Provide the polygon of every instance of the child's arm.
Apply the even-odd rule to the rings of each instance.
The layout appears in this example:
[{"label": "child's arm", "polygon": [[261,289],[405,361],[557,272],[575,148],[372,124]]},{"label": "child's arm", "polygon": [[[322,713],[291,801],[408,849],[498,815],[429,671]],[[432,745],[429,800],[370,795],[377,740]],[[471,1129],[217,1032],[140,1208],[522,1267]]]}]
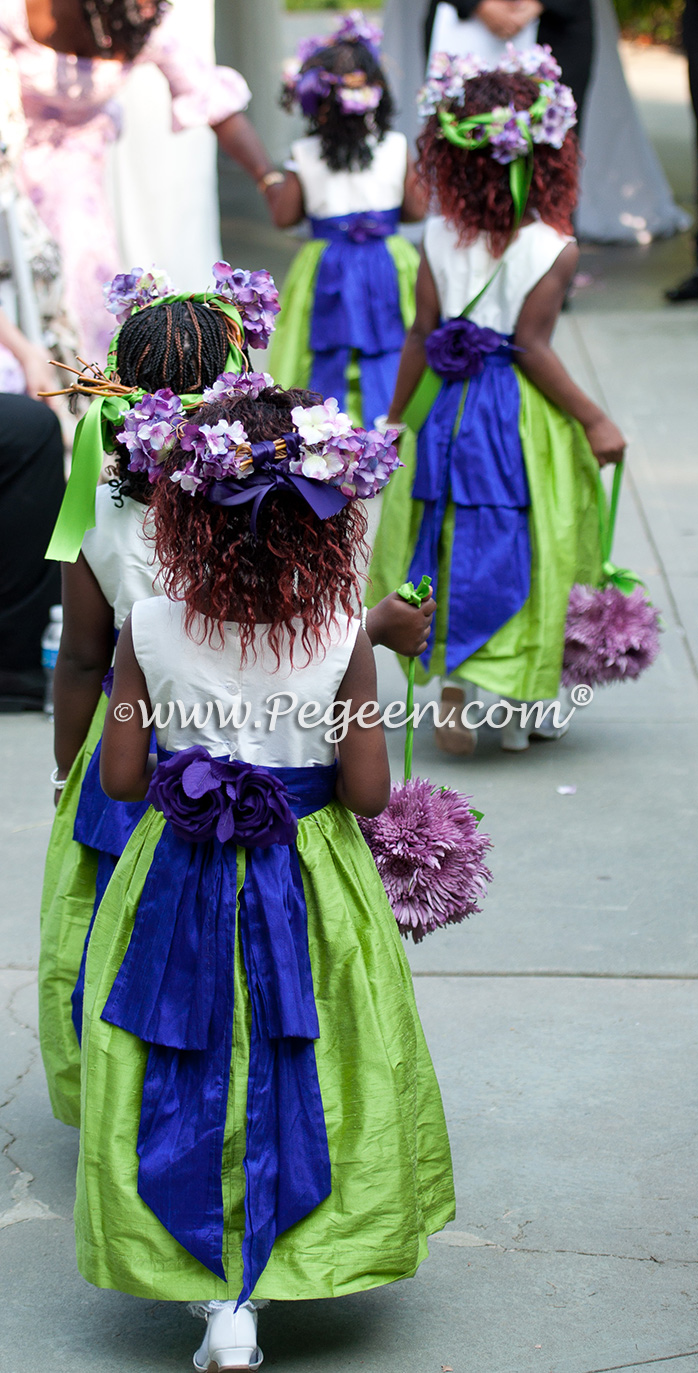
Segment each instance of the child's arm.
[{"label": "child's arm", "polygon": [[88,563],[81,552],[75,564],[63,563],[62,570],[63,627],[54,680],[54,746],[59,780],[66,777],[85,739],[102,690],[102,681],[111,664],[114,644],[114,618],[112,608],[106,600]]},{"label": "child's arm", "polygon": [[348,667],[336,697],[337,703],[346,704],[352,717],[365,706],[361,725],[355,718],[349,725],[346,736],[338,745],[340,767],[336,787],[336,798],[351,811],[366,817],[377,816],[387,806],[390,793],[390,772],[384,733],[377,703],[377,685],[375,663],[371,644],[365,631],[360,630]]},{"label": "child's arm", "polygon": [[400,655],[410,657],[420,656],[426,649],[436,605],[432,595],[419,606],[411,605],[395,592],[382,600],[367,613],[366,629],[372,646],[381,645]]},{"label": "child's arm", "polygon": [[426,216],[428,205],[428,196],[418,177],[413,157],[408,153],[403,203],[401,209],[401,221],[406,222],[419,222]]},{"label": "child's arm", "polygon": [[404,344],[397,377],[395,390],[388,417],[388,424],[399,423],[403,412],[415,389],[426,366],[425,340],[440,324],[440,307],[435,283],[426,256],[422,253],[416,286],[416,312],[415,321],[408,333]]},{"label": "child's arm", "polygon": [[515,345],[523,351],[516,355],[516,364],[552,402],[578,420],[584,427],[590,445],[600,465],[622,462],[626,442],[620,430],[606,415],[573,381],[550,345],[550,340],[567,292],[577,267],[579,252],[577,245],[570,242],[561,253],[551,269],[532,290],[524,303],[516,328]]},{"label": "child's arm", "polygon": [[149,764],[150,725],[143,724],[142,701],[149,716],[151,709],[145,678],[136,659],[129,616],[121,629],[115,659],[114,684],[103,732],[100,764],[100,779],[102,788],[113,800],[134,802],[144,799],[149,785],[152,768]]},{"label": "child's arm", "polygon": [[305,209],[301,184],[299,179],[295,173],[287,170],[283,182],[269,187],[265,193],[270,212],[275,226],[280,229],[290,228],[301,222],[305,216]]}]

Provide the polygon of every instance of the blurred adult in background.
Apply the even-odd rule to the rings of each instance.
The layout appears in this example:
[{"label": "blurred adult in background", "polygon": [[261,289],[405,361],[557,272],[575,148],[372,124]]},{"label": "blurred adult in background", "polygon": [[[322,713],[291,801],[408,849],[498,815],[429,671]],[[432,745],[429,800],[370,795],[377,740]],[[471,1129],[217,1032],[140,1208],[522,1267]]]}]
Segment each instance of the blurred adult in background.
[{"label": "blurred adult in background", "polygon": [[[542,6],[536,40],[550,45],[563,70],[563,77],[584,107],[579,129],[582,154],[580,199],[574,225],[579,239],[603,242],[649,242],[652,238],[670,236],[687,225],[686,217],[676,203],[657,157],[642,124],[626,82],[618,52],[618,26],[612,0],[593,0],[569,4],[564,1],[558,6]],[[414,98],[424,78],[424,36],[438,7],[430,0],[386,0],[384,49],[388,73],[400,105],[399,127],[414,141],[420,129]],[[524,10],[516,11],[517,0],[487,1],[489,23],[494,13],[506,19],[506,11],[511,11],[510,25],[525,21]],[[480,21],[480,40],[484,31],[490,56],[496,38],[502,53],[506,42]],[[515,45],[531,38],[530,20],[512,37]],[[461,21],[454,5],[442,6],[452,12],[449,24],[460,24],[462,32],[473,20]],[[471,5],[471,13],[480,15],[486,6]],[[574,11],[565,29],[563,10]],[[698,0],[689,0],[692,9],[698,12]]]},{"label": "blurred adult in background", "polygon": [[[514,42],[516,46],[527,47],[536,42],[549,45],[562,70],[562,81],[571,87],[579,110],[582,110],[590,76],[593,49],[591,0],[501,0],[451,0],[451,4],[439,0],[431,0],[427,14],[425,31],[427,51],[480,51],[484,58],[496,57],[495,43]],[[458,48],[442,47],[448,32],[458,42],[458,26],[463,28]]]},{"label": "blurred adult in background", "polygon": [[[33,383],[38,357],[46,374],[52,373],[46,362],[47,349],[57,359],[73,363],[78,331],[66,310],[59,250],[28,197],[18,191],[17,174],[26,136],[26,123],[23,112],[18,68],[11,55],[0,47],[0,309],[4,309],[9,327],[14,323],[21,327],[22,333],[14,332],[11,348],[0,339],[0,393],[34,394]],[[55,372],[49,383],[54,388],[61,385]]]},{"label": "blurred adult in background", "polygon": [[[102,284],[120,268],[116,234],[105,183],[107,148],[119,135],[118,97],[134,63],[154,62],[166,76],[172,96],[173,127],[177,130],[210,124],[222,149],[259,183],[272,168],[262,143],[243,114],[251,96],[245,80],[234,70],[205,63],[178,38],[168,21],[166,0],[3,0],[0,15],[0,48],[14,57],[19,69],[27,136],[19,169],[20,180],[62,251],[68,303],[80,322],[80,347],[89,359],[103,363],[114,322],[103,307]],[[148,172],[161,197],[168,199],[168,182],[155,159]]]},{"label": "blurred adult in background", "polygon": [[0,309],[0,343],[15,356],[25,375],[28,395],[0,393],[0,695],[0,712],[43,708],[44,681],[41,663],[41,637],[49,619],[50,606],[61,602],[60,565],[46,562],[44,557],[64,492],[63,447],[60,424],[53,410],[36,398],[38,391],[55,387],[55,375],[44,350],[25,338]]},{"label": "blurred adult in background", "polygon": [[[686,0],[683,18],[683,44],[688,60],[689,87],[696,124],[696,134],[698,138],[698,0]],[[698,300],[698,231],[696,237],[696,266],[691,276],[676,287],[665,292],[667,300],[674,304]]]}]

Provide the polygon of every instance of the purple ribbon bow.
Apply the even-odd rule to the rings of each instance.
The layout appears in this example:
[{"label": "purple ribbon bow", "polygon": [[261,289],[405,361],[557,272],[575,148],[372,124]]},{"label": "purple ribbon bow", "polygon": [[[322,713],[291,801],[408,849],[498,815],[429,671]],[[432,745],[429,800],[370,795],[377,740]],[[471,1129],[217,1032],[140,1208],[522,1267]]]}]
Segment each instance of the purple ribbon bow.
[{"label": "purple ribbon bow", "polygon": [[425,344],[427,361],[432,370],[447,381],[464,380],[482,375],[487,357],[501,349],[508,357],[511,352],[511,342],[507,337],[490,328],[479,326],[468,318],[458,317],[448,321],[429,335]]},{"label": "purple ribbon bow", "polygon": [[253,536],[257,531],[256,523],[259,509],[262,503],[272,491],[283,490],[296,492],[304,499],[319,519],[327,519],[343,509],[348,499],[340,490],[325,483],[293,474],[276,471],[259,471],[240,481],[234,479],[214,483],[208,493],[207,499],[214,504],[230,507],[252,502],[250,525]]}]

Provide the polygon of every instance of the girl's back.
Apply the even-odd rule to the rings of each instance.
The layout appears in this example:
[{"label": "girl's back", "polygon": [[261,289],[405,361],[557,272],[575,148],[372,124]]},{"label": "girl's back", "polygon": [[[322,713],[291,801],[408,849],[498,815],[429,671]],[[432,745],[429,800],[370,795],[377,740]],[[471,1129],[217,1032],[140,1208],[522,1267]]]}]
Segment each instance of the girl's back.
[{"label": "girl's back", "polygon": [[[279,663],[269,644],[266,626],[257,626],[253,648],[242,661],[239,631],[234,623],[225,623],[223,645],[203,637],[206,621],[198,620],[187,634],[184,604],[161,597],[136,603],[131,617],[135,655],[145,677],[152,706],[160,705],[160,720],[168,720],[168,702],[182,703],[188,724],[176,703],[169,723],[155,729],[159,746],[172,753],[197,745],[205,747],[213,756],[233,756],[240,761],[270,767],[330,766],[334,758],[334,745],[323,737],[330,727],[326,722],[309,728],[310,719],[318,720],[331,707],[350,661],[360,622],[340,614],[325,643],[307,655],[300,642],[302,621],[294,622],[298,634],[293,665],[288,659]],[[246,722],[238,729],[233,722]]]},{"label": "girl's back", "polygon": [[457,317],[497,272],[485,293],[469,314],[469,318],[482,327],[488,327],[508,335],[513,334],[526,297],[553,265],[567,244],[575,240],[537,218],[523,226],[507,248],[503,258],[495,258],[490,251],[486,234],[482,233],[470,244],[463,246],[458,242],[458,231],[440,215],[428,219],[423,247],[434,279],[443,320]]},{"label": "girl's back", "polygon": [[407,170],[407,141],[403,133],[388,131],[380,141],[371,137],[372,159],[368,166],[332,171],[322,157],[320,136],[314,133],[292,144],[292,160],[288,168],[295,172],[301,184],[306,213],[312,218],[325,218],[369,211],[380,211],[401,208],[404,199]]}]

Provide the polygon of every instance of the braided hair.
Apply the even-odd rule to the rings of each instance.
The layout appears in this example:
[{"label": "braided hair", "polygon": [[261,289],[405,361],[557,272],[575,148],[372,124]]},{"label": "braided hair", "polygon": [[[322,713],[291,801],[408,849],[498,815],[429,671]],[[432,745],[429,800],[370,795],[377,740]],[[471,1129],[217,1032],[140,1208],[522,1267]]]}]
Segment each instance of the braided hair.
[{"label": "braided hair", "polygon": [[[224,370],[228,349],[228,339],[224,316],[201,302],[188,300],[154,304],[134,313],[122,325],[118,336],[116,353],[118,377],[124,385],[138,387],[147,392],[168,388],[178,394],[199,392],[212,385]],[[118,504],[127,495],[149,504],[153,489],[145,473],[128,471],[130,453],[117,443],[113,497]]]},{"label": "braided hair", "polygon": [[[382,96],[376,109],[364,114],[348,114],[343,111],[334,90],[324,101],[317,115],[310,119],[310,131],[320,137],[322,159],[331,171],[363,170],[370,166],[373,159],[373,150],[368,138],[372,135],[380,143],[391,126],[394,110],[394,103],[383,69],[367,46],[360,41],[340,41],[313,54],[301,67],[302,72],[318,67],[338,76],[344,76],[354,71],[364,72],[368,85],[382,86]],[[290,108],[288,95],[282,92],[281,105]]]},{"label": "braided hair", "polygon": [[91,31],[93,39],[103,58],[115,57],[132,61],[140,54],[154,28],[159,24],[170,4],[170,0],[153,0],[148,7],[150,14],[143,13],[137,0],[80,0],[82,11]]}]

